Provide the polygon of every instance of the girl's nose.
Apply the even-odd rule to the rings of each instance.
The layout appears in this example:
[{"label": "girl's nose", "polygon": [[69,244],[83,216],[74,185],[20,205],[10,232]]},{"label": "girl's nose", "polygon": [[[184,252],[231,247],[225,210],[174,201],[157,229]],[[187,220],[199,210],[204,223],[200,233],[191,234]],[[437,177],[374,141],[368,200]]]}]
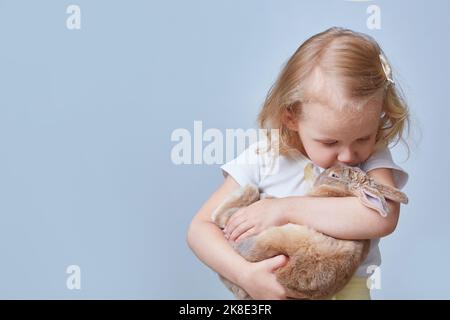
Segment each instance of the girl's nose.
[{"label": "girl's nose", "polygon": [[342,150],[341,150],[338,155],[337,159],[339,163],[351,166],[354,166],[357,162],[357,156],[355,152],[349,148],[347,148]]}]

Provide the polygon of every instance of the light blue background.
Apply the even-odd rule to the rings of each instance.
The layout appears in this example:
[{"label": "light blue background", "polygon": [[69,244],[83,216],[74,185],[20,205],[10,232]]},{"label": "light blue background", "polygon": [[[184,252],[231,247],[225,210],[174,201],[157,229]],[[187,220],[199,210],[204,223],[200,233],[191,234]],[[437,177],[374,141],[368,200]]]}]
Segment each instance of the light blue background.
[{"label": "light blue background", "polygon": [[[0,2],[0,298],[113,299],[226,299],[232,297],[211,270],[198,261],[185,243],[186,231],[192,217],[223,179],[218,165],[173,165],[169,154],[175,143],[169,139],[174,129],[185,128],[192,132],[194,119],[203,121],[204,128],[255,128],[258,109],[282,66],[303,40],[331,26],[341,26],[368,33],[377,39],[392,62],[397,79],[404,89],[413,117],[412,155],[407,162],[403,147],[393,151],[396,161],[411,174],[406,190],[411,202],[402,208],[401,219],[396,232],[382,241],[382,289],[371,292],[375,299],[450,298],[448,269],[450,236],[449,174],[448,167],[450,110],[448,106],[450,41],[449,1],[373,1],[369,2],[327,1],[196,0],[192,1],[10,1]],[[66,267],[73,264],[81,266],[81,291],[66,288]],[[373,3],[381,7],[382,30],[368,30],[366,8]],[[81,6],[81,30],[68,30],[66,9],[71,3]]]}]

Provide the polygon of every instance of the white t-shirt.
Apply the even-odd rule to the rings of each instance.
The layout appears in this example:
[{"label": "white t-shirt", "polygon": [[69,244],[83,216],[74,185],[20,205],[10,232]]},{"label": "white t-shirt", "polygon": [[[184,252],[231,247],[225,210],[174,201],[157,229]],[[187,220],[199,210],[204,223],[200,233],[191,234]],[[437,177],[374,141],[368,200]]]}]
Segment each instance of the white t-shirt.
[{"label": "white t-shirt", "polygon": [[[257,148],[265,145],[265,141],[254,143],[237,157],[221,166],[224,176],[230,175],[242,186],[249,184],[253,184],[259,187],[262,197],[269,195],[279,198],[290,196],[303,196],[307,194],[312,186],[315,177],[325,169],[316,166],[299,152],[291,155],[293,157],[288,157],[281,155],[273,156],[270,152],[256,153]],[[393,161],[390,151],[387,148],[373,154],[368,160],[358,166],[366,172],[378,168],[392,168],[397,189],[402,189],[405,185],[408,179],[408,174]],[[381,263],[381,257],[379,247],[379,238],[372,240],[368,256],[358,269],[355,275],[362,277],[369,277],[373,270],[371,266],[379,266]]]}]

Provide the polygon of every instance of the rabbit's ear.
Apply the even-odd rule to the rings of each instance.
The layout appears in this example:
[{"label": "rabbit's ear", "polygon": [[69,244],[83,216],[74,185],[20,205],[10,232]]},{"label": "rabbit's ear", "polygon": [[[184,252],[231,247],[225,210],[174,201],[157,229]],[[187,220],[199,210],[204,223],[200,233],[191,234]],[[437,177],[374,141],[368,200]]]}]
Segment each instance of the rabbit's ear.
[{"label": "rabbit's ear", "polygon": [[366,206],[375,210],[379,212],[381,216],[386,217],[389,213],[389,208],[383,195],[376,189],[365,186],[363,186],[357,190],[357,195],[361,202]]},{"label": "rabbit's ear", "polygon": [[383,194],[386,199],[389,199],[400,203],[407,204],[409,200],[405,193],[404,193],[397,189],[393,187],[376,183],[376,186],[379,191]]}]

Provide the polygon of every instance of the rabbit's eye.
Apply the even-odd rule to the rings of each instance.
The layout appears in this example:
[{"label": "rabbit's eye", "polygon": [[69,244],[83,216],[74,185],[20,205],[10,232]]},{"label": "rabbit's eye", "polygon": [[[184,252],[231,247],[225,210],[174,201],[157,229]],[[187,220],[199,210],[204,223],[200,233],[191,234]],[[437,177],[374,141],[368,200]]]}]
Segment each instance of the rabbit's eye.
[{"label": "rabbit's eye", "polygon": [[331,173],[330,176],[334,178],[339,178],[339,176],[335,173]]}]

